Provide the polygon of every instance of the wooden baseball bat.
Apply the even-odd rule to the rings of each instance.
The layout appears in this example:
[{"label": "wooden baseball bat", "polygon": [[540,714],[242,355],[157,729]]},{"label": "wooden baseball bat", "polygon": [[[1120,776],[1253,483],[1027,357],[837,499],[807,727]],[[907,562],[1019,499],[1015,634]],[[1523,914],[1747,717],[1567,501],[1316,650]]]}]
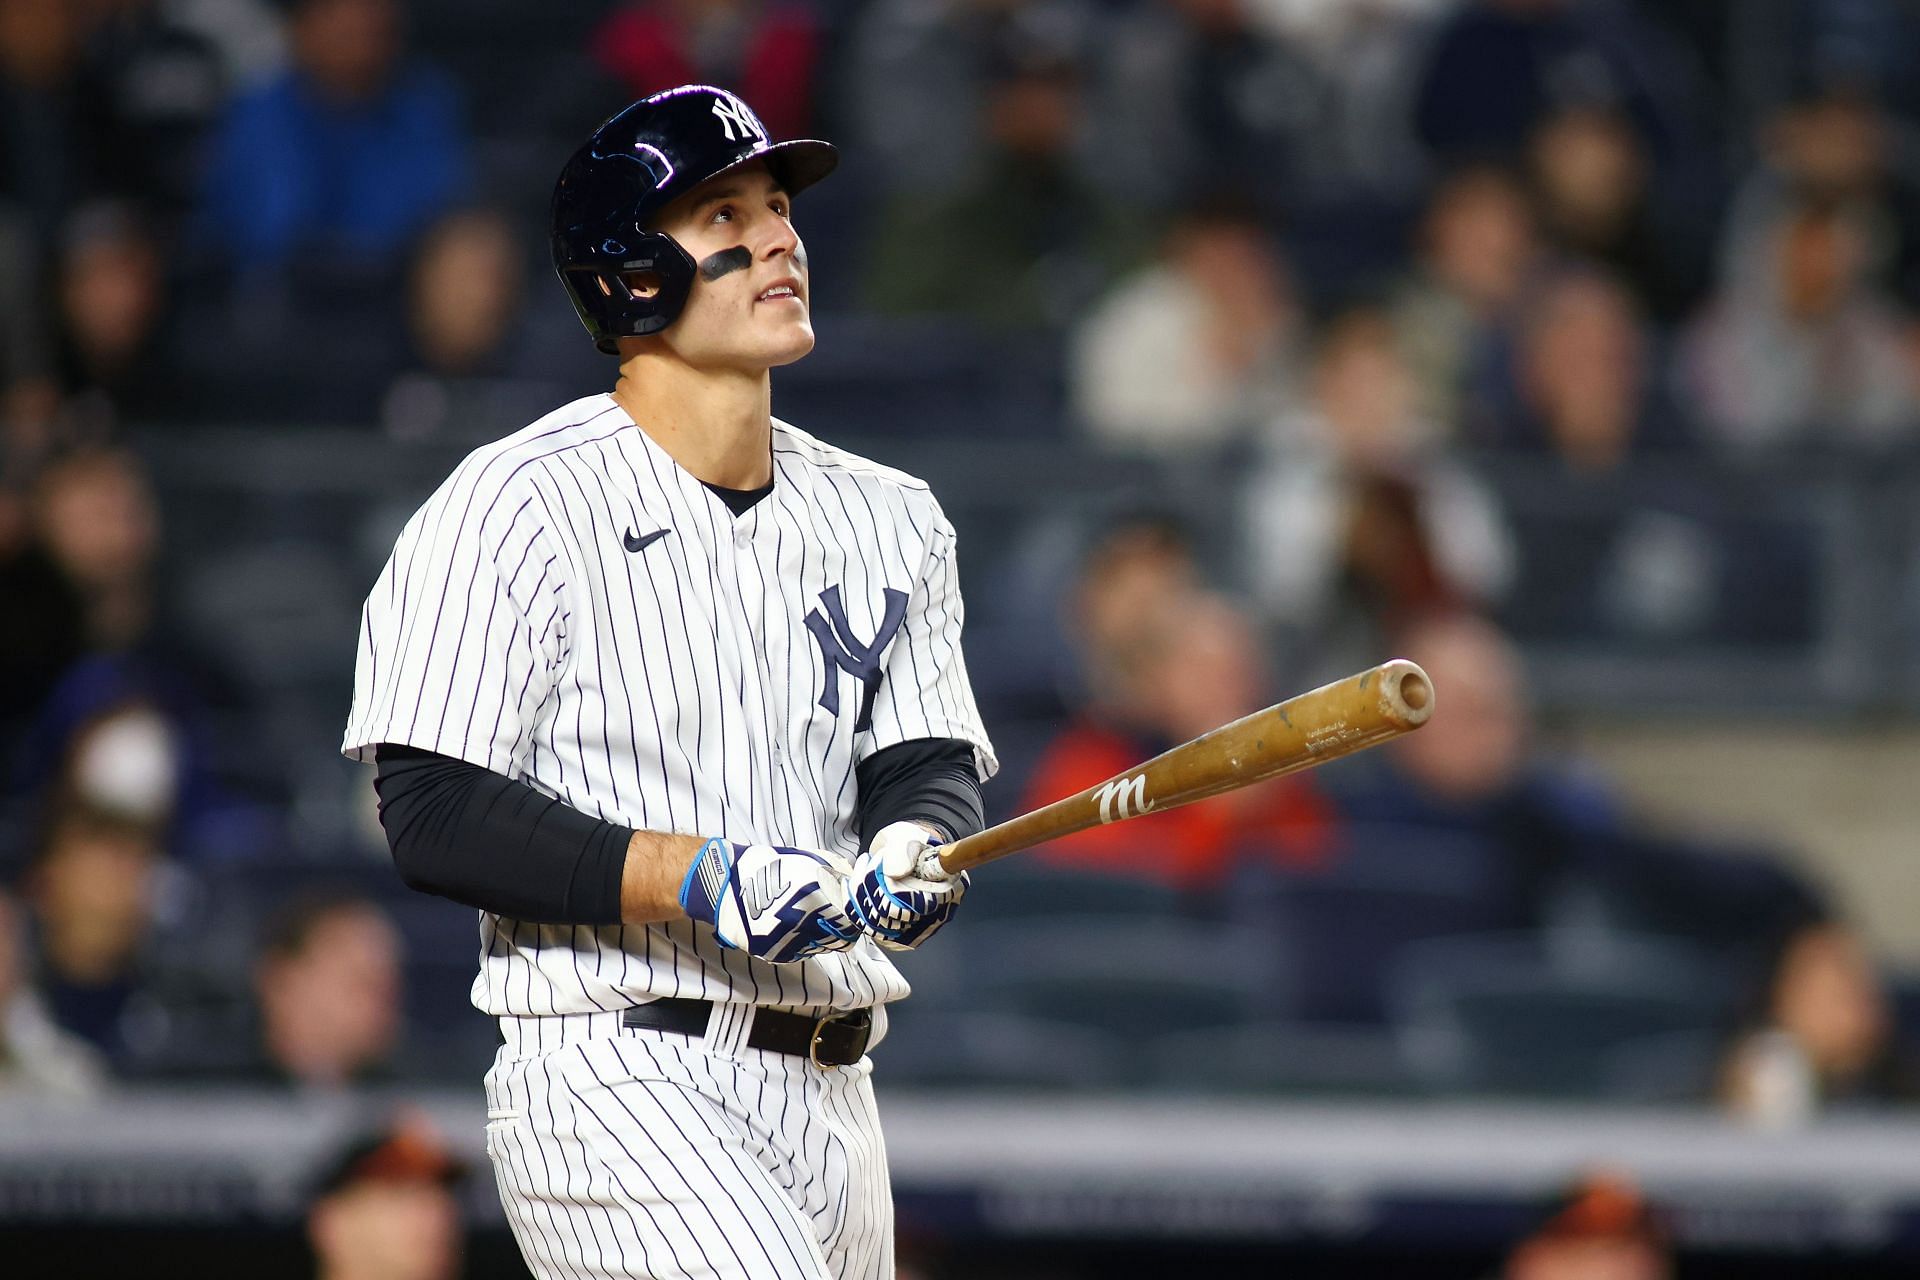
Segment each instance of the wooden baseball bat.
[{"label": "wooden baseball bat", "polygon": [[1419,728],[1431,715],[1434,699],[1431,682],[1417,663],[1395,659],[1228,723],[1091,788],[926,853],[918,874],[935,881],[1053,839],[1092,827],[1169,809],[1343,757]]}]

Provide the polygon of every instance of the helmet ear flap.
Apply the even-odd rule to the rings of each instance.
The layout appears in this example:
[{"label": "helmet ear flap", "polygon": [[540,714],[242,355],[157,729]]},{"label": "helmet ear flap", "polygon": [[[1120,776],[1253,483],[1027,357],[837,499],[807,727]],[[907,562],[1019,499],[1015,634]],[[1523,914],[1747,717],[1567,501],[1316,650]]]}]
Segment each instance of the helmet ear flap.
[{"label": "helmet ear flap", "polygon": [[696,270],[693,258],[669,236],[648,232],[637,241],[630,256],[616,264],[590,264],[567,268],[561,273],[579,314],[596,339],[596,347],[605,354],[617,354],[617,338],[625,336],[646,336],[663,330],[679,316],[690,293]]}]

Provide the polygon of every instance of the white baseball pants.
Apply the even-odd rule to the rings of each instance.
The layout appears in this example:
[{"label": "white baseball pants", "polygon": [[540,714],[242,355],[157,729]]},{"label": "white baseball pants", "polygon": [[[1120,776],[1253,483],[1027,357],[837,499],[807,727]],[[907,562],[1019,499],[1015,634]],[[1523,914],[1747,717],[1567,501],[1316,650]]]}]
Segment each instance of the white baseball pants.
[{"label": "white baseball pants", "polygon": [[893,1218],[886,1157],[870,1084],[871,1062],[821,1070],[798,1056],[745,1048],[749,1020],[738,1006],[718,1006],[705,1039],[619,1026],[617,1013],[502,1020],[506,1039],[486,1077],[488,1150],[511,1228],[528,1265],[539,1280],[893,1280]]}]

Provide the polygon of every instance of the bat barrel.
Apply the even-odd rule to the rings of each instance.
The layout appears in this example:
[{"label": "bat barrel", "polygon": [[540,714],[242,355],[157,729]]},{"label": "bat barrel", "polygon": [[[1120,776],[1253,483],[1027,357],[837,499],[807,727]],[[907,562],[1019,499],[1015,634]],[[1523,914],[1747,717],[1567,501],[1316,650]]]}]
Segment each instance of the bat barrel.
[{"label": "bat barrel", "polygon": [[1098,825],[1174,808],[1271,778],[1320,765],[1417,729],[1431,717],[1435,702],[1431,680],[1417,664],[1405,659],[1394,659],[1224,725],[1098,785],[928,853],[921,863],[920,875],[935,880],[1034,845]]}]

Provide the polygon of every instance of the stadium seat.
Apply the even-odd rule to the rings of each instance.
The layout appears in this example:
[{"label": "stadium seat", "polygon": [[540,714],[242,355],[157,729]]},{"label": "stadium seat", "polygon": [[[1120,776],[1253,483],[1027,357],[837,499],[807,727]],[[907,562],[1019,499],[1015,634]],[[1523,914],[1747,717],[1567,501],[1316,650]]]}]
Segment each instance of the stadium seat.
[{"label": "stadium seat", "polygon": [[[1253,1018],[1263,989],[1271,982],[1271,955],[1249,931],[1173,919],[1065,916],[1043,923],[1034,920],[977,925],[967,933],[966,949],[952,960],[961,976],[954,993],[969,1009],[1080,1026],[1112,1034],[1135,1047],[1154,1034],[1238,1025]],[[1144,1071],[1145,1054],[1133,1047],[1129,1057],[1140,1060],[1133,1069]]]},{"label": "stadium seat", "polygon": [[1701,1089],[1699,1054],[1676,1051],[1676,1046],[1702,1046],[1724,1025],[1730,1012],[1728,985],[1704,953],[1666,940],[1592,937],[1567,945],[1545,936],[1492,935],[1435,940],[1406,947],[1389,974],[1389,1003],[1402,1052],[1412,1074],[1436,1091],[1597,1099],[1612,1096],[1683,1096]]},{"label": "stadium seat", "polygon": [[1238,1027],[1172,1033],[1155,1039],[1149,1048],[1146,1084],[1155,1091],[1200,1094],[1245,1094],[1392,1096],[1417,1092],[1419,1082],[1409,1074],[1393,1036],[1383,1028],[1318,1026],[1279,1022],[1264,1022]]},{"label": "stadium seat", "polygon": [[1077,917],[1096,916],[1122,921],[1133,918],[1146,922],[1176,918],[1186,909],[1185,898],[1177,891],[1159,882],[1133,876],[1049,865],[1041,861],[1024,859],[999,863],[974,878],[968,892],[963,919],[968,925],[1059,915],[1064,908]]},{"label": "stadium seat", "polygon": [[1007,1013],[916,1011],[909,1002],[891,1007],[888,1036],[873,1052],[889,1084],[1073,1091],[1120,1087],[1130,1051],[1126,1041],[1098,1029]]},{"label": "stadium seat", "polygon": [[1241,886],[1231,909],[1235,920],[1261,932],[1283,955],[1280,967],[1293,981],[1268,1004],[1274,1013],[1301,1022],[1383,1026],[1387,1016],[1384,992],[1387,972],[1408,945],[1434,938],[1483,932],[1500,923],[1495,853],[1476,839],[1455,833],[1373,824],[1353,828],[1346,851],[1326,870],[1286,875],[1267,871]]}]

